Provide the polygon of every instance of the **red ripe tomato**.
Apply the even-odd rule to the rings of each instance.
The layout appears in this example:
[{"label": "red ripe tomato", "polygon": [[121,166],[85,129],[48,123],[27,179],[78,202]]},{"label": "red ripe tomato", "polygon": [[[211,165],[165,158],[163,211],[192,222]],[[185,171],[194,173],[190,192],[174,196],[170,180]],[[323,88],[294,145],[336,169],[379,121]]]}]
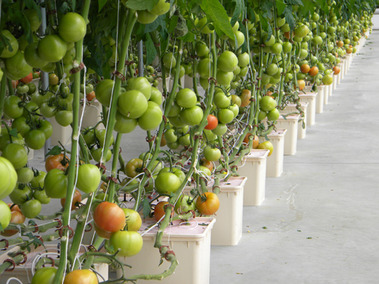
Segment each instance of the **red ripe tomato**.
[{"label": "red ripe tomato", "polygon": [[86,94],[86,99],[89,101],[91,101],[96,98],[96,96],[95,91],[93,91],[91,92]]},{"label": "red ripe tomato", "polygon": [[157,222],[158,221],[165,215],[165,205],[170,203],[166,201],[162,201],[155,205],[154,212],[154,218]]},{"label": "red ripe tomato", "polygon": [[98,283],[98,279],[96,274],[92,271],[87,269],[82,269],[84,270],[76,270],[72,271],[66,275],[63,283],[66,284],[78,284],[82,283],[89,284],[96,284]]},{"label": "red ripe tomato", "polygon": [[66,170],[69,165],[69,161],[68,157],[61,153],[62,154],[48,156],[46,159],[45,164],[45,168],[47,172],[48,172],[53,169],[58,169],[64,171]]},{"label": "red ripe tomato", "polygon": [[101,229],[108,232],[116,232],[120,230],[125,226],[126,218],[124,211],[116,204],[110,202],[104,201],[97,206],[94,212],[94,221],[97,226]]},{"label": "red ripe tomato", "polygon": [[[81,202],[82,198],[81,193],[76,189],[74,193],[71,209],[71,210],[75,210],[75,209],[79,208],[78,205]],[[64,207],[66,200],[66,198],[62,198],[61,200],[61,204],[63,208]]]},{"label": "red ripe tomato", "polygon": [[33,79],[33,72],[30,73],[19,81],[23,82],[25,84],[26,84],[30,83]]},{"label": "red ripe tomato", "polygon": [[217,212],[218,208],[219,210],[220,202],[218,197],[215,193],[211,192],[205,192],[205,193],[199,196],[196,200],[196,207],[199,212],[203,215],[212,215]]},{"label": "red ripe tomato", "polygon": [[218,120],[217,117],[211,114],[210,113],[207,117],[208,124],[205,127],[205,129],[212,130],[216,128],[218,124]]}]

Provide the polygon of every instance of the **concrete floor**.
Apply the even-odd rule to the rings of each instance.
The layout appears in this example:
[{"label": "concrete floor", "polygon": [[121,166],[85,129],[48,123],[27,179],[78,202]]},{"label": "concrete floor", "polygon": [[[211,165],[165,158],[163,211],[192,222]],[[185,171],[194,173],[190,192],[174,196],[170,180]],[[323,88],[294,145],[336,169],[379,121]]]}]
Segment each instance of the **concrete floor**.
[{"label": "concrete floor", "polygon": [[355,57],[348,74],[334,92],[322,114],[316,115],[316,124],[307,129],[306,139],[298,141],[297,155],[284,157],[284,174],[278,178],[268,178],[266,184],[266,199],[261,207],[244,207],[243,226],[243,235],[238,247],[211,247],[211,284],[241,283],[307,283],[311,284],[326,283],[378,283],[379,275],[378,265],[379,261],[379,195],[378,191],[379,177],[379,120],[377,116],[379,103],[378,91],[379,83],[377,71],[379,67],[379,31],[374,31],[357,57]]}]

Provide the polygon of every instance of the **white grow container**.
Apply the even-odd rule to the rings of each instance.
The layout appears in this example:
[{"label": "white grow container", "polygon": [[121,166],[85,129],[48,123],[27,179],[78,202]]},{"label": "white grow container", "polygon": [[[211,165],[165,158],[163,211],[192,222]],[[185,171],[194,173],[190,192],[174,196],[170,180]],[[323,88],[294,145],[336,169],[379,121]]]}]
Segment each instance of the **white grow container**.
[{"label": "white grow container", "polygon": [[319,114],[323,112],[324,101],[324,97],[325,85],[321,85],[317,87],[318,93],[318,94],[316,98],[316,113]]},{"label": "white grow container", "polygon": [[[284,149],[284,138],[287,130],[285,129],[278,129],[277,131],[273,131],[268,135],[267,136],[269,140],[273,145],[273,152],[269,157],[268,155],[267,161],[266,176],[269,177],[280,177],[283,172]],[[261,142],[265,141],[265,137],[260,137],[260,142]]]},{"label": "white grow container", "polygon": [[51,123],[53,128],[53,132],[51,138],[50,136],[52,146],[59,145],[59,142],[64,146],[71,144],[71,140],[72,130],[71,126],[64,127],[57,123],[54,117],[53,117],[49,119]]},{"label": "white grow container", "polygon": [[243,199],[243,206],[260,206],[265,199],[266,168],[267,158],[269,150],[263,149],[252,149],[250,153],[244,157],[243,162],[243,166],[238,168],[238,173],[239,175],[247,177],[247,179],[244,190]]},{"label": "white grow container", "polygon": [[[304,139],[306,136],[307,116],[308,103],[306,102],[301,102],[301,107],[304,113],[304,115],[303,119],[299,118],[298,129],[298,139]],[[295,104],[288,104],[281,112],[281,114],[287,114],[298,113],[298,111]]]},{"label": "white grow container", "polygon": [[[170,226],[166,228],[163,238],[163,244],[168,245],[174,252],[179,263],[174,273],[161,281],[157,280],[138,280],[138,283],[191,284],[206,284],[210,283],[210,256],[211,232],[215,222],[215,218],[203,217],[199,217],[186,222],[175,220]],[[160,258],[160,254],[157,248],[154,248],[155,238],[157,231],[157,226],[143,235],[143,248],[137,255],[130,257],[121,257],[117,258],[122,262],[132,266],[132,268],[125,267],[125,277],[140,274],[159,274],[169,268],[170,263],[165,261],[159,266]],[[155,220],[149,219],[143,222],[141,229],[141,233],[155,223]],[[122,271],[118,269],[117,273],[120,278]]]},{"label": "white grow container", "polygon": [[317,93],[312,92],[308,92],[304,94],[299,94],[300,102],[308,103],[307,110],[307,114],[306,120],[307,126],[310,126],[315,124],[316,108],[316,101]]},{"label": "white grow container", "polygon": [[[240,176],[238,177],[230,177],[227,182],[220,182],[220,191],[218,195],[220,202],[220,207],[215,216],[217,222],[215,224],[212,231],[211,245],[237,245],[242,236],[243,203],[244,188],[247,178]],[[192,187],[186,187],[184,192],[189,192]],[[208,185],[210,191],[213,185],[212,183]]]},{"label": "white grow container", "polygon": [[295,154],[297,149],[298,129],[298,123],[300,116],[301,115],[291,115],[284,117],[282,116],[277,120],[276,127],[281,129],[285,129],[287,130],[285,135],[284,144],[284,155],[293,155]]},{"label": "white grow container", "polygon": [[[99,121],[101,120],[102,106],[100,102],[96,100],[90,102],[90,103],[86,105],[84,115],[83,117],[82,128],[93,126]],[[81,118],[83,107],[81,105],[80,110],[80,116]]]}]

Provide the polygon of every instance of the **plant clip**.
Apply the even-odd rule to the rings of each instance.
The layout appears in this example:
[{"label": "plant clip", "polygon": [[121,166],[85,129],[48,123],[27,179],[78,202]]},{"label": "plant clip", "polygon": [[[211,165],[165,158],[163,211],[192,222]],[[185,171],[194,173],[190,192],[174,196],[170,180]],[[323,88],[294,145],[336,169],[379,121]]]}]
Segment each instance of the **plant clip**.
[{"label": "plant clip", "polygon": [[97,249],[91,244],[92,245],[87,246],[88,250],[93,252],[97,252]]},{"label": "plant clip", "polygon": [[246,18],[245,19],[244,18],[242,22],[244,25],[247,21],[248,23],[248,19]]},{"label": "plant clip", "polygon": [[166,245],[163,245],[159,247],[159,252],[162,254],[163,249],[166,248],[167,250],[167,252],[170,248],[170,247]]},{"label": "plant clip", "polygon": [[126,60],[125,63],[125,65],[129,66],[135,63],[133,60],[129,61],[130,60]]},{"label": "plant clip", "polygon": [[249,131],[253,130],[253,126],[249,124],[248,126],[249,130]]},{"label": "plant clip", "polygon": [[146,142],[150,143],[154,141],[156,137],[154,136],[153,136],[149,139],[150,138],[146,137]]},{"label": "plant clip", "polygon": [[[70,231],[69,238],[70,240],[73,237],[74,233],[73,229],[70,226],[66,225],[67,226],[63,226],[56,230],[56,232],[57,230],[61,239],[63,235],[63,230],[66,229],[68,229]],[[42,242],[44,241],[41,238]]]},{"label": "plant clip", "polygon": [[[50,259],[51,261],[51,267],[54,267],[55,265],[55,260],[53,258],[49,257],[45,257],[46,259]],[[41,266],[44,267],[45,267],[46,263],[45,263]]]},{"label": "plant clip", "polygon": [[3,261],[3,263],[7,262],[11,263],[12,266],[6,269],[5,271],[13,271],[15,269],[16,265],[15,261],[12,259],[7,259]]},{"label": "plant clip", "polygon": [[33,233],[37,233],[39,230],[39,226],[35,223],[33,224],[31,225],[33,225],[35,229],[34,229]]},{"label": "plant clip", "polygon": [[208,79],[208,83],[212,82],[212,80],[214,84],[217,85],[217,80],[213,77],[209,77]]},{"label": "plant clip", "polygon": [[83,62],[81,62],[78,67],[76,67],[72,68],[69,72],[70,74],[74,74],[82,70],[85,66]]},{"label": "plant clip", "polygon": [[232,165],[231,168],[231,170],[235,169],[237,171],[238,170],[238,166],[236,165]]},{"label": "plant clip", "polygon": [[216,189],[220,189],[220,186],[218,185],[214,186],[213,186],[212,190],[215,191]]},{"label": "plant clip", "polygon": [[107,178],[108,181],[113,181],[116,185],[118,183],[118,179],[115,177],[110,176],[108,177]]},{"label": "plant clip", "polygon": [[150,171],[146,168],[143,168],[142,170],[146,175],[149,179],[152,175]]},{"label": "plant clip", "polygon": [[47,16],[48,15],[52,15],[57,13],[57,10],[53,9],[51,10],[46,11]]},{"label": "plant clip", "polygon": [[253,126],[254,128],[258,128],[260,126],[258,124],[254,124]]},{"label": "plant clip", "polygon": [[85,228],[85,232],[90,232],[91,231],[93,227],[91,223],[88,223]]},{"label": "plant clip", "polygon": [[61,219],[57,218],[53,220],[59,223],[58,224],[56,227],[57,228],[61,228],[62,227],[62,223]]},{"label": "plant clip", "polygon": [[158,42],[157,42],[153,44],[155,45],[153,46],[159,47],[162,45]]},{"label": "plant clip", "polygon": [[121,81],[126,81],[126,77],[120,72],[116,70],[112,73],[112,74],[119,78]]},{"label": "plant clip", "polygon": [[166,116],[164,114],[162,117],[166,125],[168,122],[168,120]]},{"label": "plant clip", "polygon": [[102,163],[97,163],[96,166],[100,169],[102,169],[105,173],[106,169],[106,168],[104,164]]},{"label": "plant clip", "polygon": [[165,204],[164,207],[165,211],[168,207],[171,207],[173,211],[175,207],[173,204],[167,203],[169,204]]},{"label": "plant clip", "polygon": [[19,255],[22,255],[23,256],[23,260],[18,264],[22,264],[26,263],[27,259],[27,256],[25,252],[20,251],[20,252],[17,253],[13,256],[15,257]]},{"label": "plant clip", "polygon": [[1,239],[0,242],[5,242],[5,247],[0,250],[4,250],[4,251],[8,249],[9,245],[9,241],[6,239]]},{"label": "plant clip", "polygon": [[175,256],[175,252],[173,250],[169,250],[165,253],[164,257],[168,262],[169,260],[169,255],[171,255]]},{"label": "plant clip", "polygon": [[260,46],[261,47],[265,47],[266,45],[262,43]]},{"label": "plant clip", "polygon": [[194,219],[196,216],[196,212],[194,210],[190,210],[186,213],[190,213],[188,212],[192,213]]}]

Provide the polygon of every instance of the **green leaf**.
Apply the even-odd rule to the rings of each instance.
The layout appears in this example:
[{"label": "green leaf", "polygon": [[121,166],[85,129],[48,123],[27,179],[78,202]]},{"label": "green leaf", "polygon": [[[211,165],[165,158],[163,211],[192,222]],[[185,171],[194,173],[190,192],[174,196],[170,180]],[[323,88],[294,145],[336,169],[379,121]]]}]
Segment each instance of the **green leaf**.
[{"label": "green leaf", "polygon": [[289,25],[292,31],[293,29],[294,31],[295,25],[296,23],[294,18],[293,15],[292,10],[292,6],[287,6],[284,11],[284,14],[286,21]]},{"label": "green leaf", "polygon": [[259,14],[259,17],[262,25],[262,29],[267,33],[267,40],[271,37],[272,33],[272,28],[268,21],[267,22],[267,18],[261,14]]},{"label": "green leaf", "polygon": [[149,199],[145,198],[142,203],[143,210],[143,214],[144,218],[148,218],[150,214],[151,210],[150,203],[149,204]]},{"label": "green leaf", "polygon": [[303,8],[302,8],[299,10],[301,15],[303,15],[305,17],[309,17],[310,13],[313,13],[315,5],[313,1],[311,0],[302,0],[303,2]]},{"label": "green leaf", "polygon": [[165,15],[162,15],[158,17],[153,23],[145,25],[145,33],[148,33],[157,30],[160,26],[162,29],[166,29]]},{"label": "green leaf", "polygon": [[151,34],[147,34],[146,38],[147,38],[145,43],[146,51],[146,64],[148,65],[152,63],[155,58],[157,54],[156,47],[155,49],[154,43],[150,35]]},{"label": "green leaf", "polygon": [[276,0],[276,4],[278,15],[282,15],[282,12],[283,14],[285,7],[286,9],[286,4],[282,1],[284,0]]},{"label": "green leaf", "polygon": [[107,0],[98,0],[98,11],[100,12],[104,6],[106,4]]},{"label": "green leaf", "polygon": [[242,0],[234,0],[232,1],[236,3],[235,6],[235,7],[232,18],[231,19],[231,26],[233,27],[236,22],[240,16],[242,11],[244,10],[244,5]]},{"label": "green leaf", "polygon": [[298,5],[303,6],[302,0],[288,0],[286,1],[288,5]]},{"label": "green leaf", "polygon": [[62,153],[62,149],[58,146],[55,146],[49,150],[46,154],[46,156],[53,155],[57,155],[61,153]]},{"label": "green leaf", "polygon": [[234,39],[234,35],[231,24],[230,24],[228,16],[224,8],[221,3],[217,0],[203,0],[200,6],[201,6],[202,11],[203,10],[207,17],[213,24],[216,30],[218,30],[222,32],[229,37],[229,38]]},{"label": "green leaf", "polygon": [[127,0],[125,4],[128,8],[136,10],[151,10],[154,6],[154,5],[158,3],[158,0]]}]

